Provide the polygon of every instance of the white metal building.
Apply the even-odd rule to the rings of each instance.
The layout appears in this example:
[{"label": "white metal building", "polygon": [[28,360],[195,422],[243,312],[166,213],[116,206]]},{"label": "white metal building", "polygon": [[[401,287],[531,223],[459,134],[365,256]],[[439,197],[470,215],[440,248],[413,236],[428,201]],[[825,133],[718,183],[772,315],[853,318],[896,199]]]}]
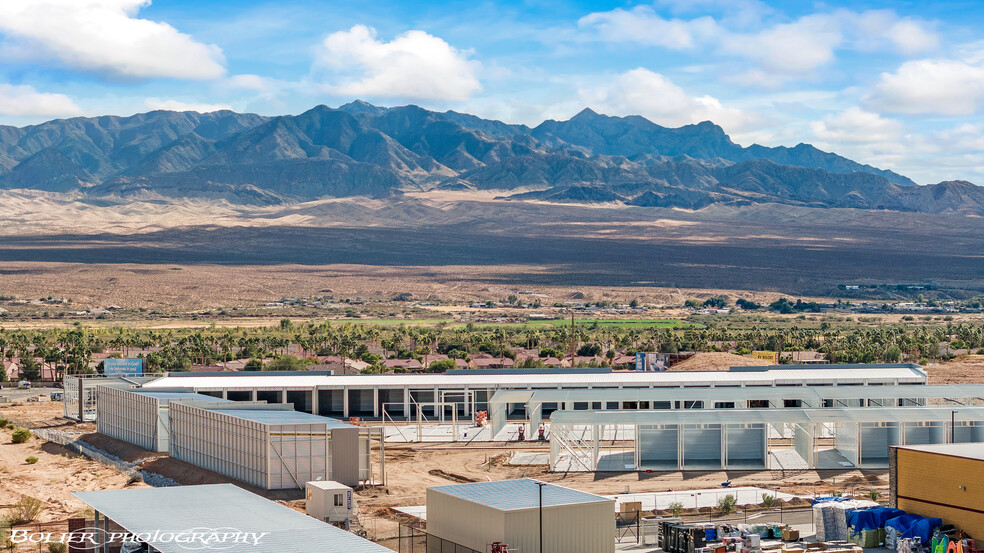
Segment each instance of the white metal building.
[{"label": "white metal building", "polygon": [[[100,540],[84,550],[95,552],[116,552],[122,544],[124,532],[130,534],[146,545],[145,551],[164,553],[187,553],[194,550],[206,551],[219,550],[229,553],[309,553],[313,551],[328,553],[393,553],[390,549],[242,489],[232,484],[143,488],[79,492],[72,493],[94,510],[95,520],[87,521],[85,528],[105,530],[93,533],[92,539]],[[114,541],[102,543],[107,535]]]},{"label": "white metal building", "polygon": [[[494,542],[508,544],[508,550],[518,553],[596,553],[615,552],[614,500],[600,496],[530,479],[519,479],[432,487],[427,489],[427,552],[462,551],[454,545],[485,553]],[[540,524],[541,489],[542,484],[542,528]],[[539,548],[541,532],[543,549]]]},{"label": "white metal building", "polygon": [[503,427],[509,418],[521,414],[528,415],[531,435],[543,419],[556,410],[667,410],[817,408],[896,407],[984,405],[984,384],[956,385],[861,385],[842,383],[838,385],[771,386],[655,388],[645,389],[511,390],[497,392],[489,402],[489,416],[493,435]]},{"label": "white metal building", "polygon": [[501,390],[562,390],[751,387],[925,385],[929,376],[916,364],[873,364],[868,365],[784,365],[761,367],[734,367],[728,371],[662,372],[579,372],[575,369],[565,374],[537,370],[519,371],[502,370],[494,373],[462,374],[333,375],[308,373],[272,374],[265,372],[227,374],[173,373],[146,384],[145,388],[186,388],[200,393],[237,401],[266,401],[270,403],[293,403],[299,411],[328,416],[343,416],[413,418],[420,409],[426,416],[444,419],[453,409],[460,416],[470,416],[477,410],[487,410],[492,395]]},{"label": "white metal building", "polygon": [[[693,410],[655,411],[578,410],[556,411],[551,416],[550,469],[564,471],[627,470],[760,470],[769,468],[769,456],[777,450],[770,445],[770,429],[780,436],[792,436],[792,448],[785,446],[788,453],[798,455],[800,468],[818,469],[859,468],[887,468],[890,446],[951,442],[971,442],[984,441],[984,407],[955,407],[879,407]],[[635,441],[631,448],[603,447],[612,428]]]},{"label": "white metal building", "polygon": [[108,386],[96,386],[97,395],[96,404],[99,415],[97,419],[97,432],[101,433],[155,452],[169,452],[169,404],[181,401],[195,401],[230,402],[182,390],[175,391],[162,389],[151,391],[136,389],[125,389]]},{"label": "white metal building", "polygon": [[183,402],[172,404],[170,415],[172,457],[242,481],[262,489],[282,489],[303,488],[307,481],[336,480],[352,487],[371,480],[369,429],[352,426],[339,421],[295,411],[290,404],[271,405],[248,402],[244,404]]}]

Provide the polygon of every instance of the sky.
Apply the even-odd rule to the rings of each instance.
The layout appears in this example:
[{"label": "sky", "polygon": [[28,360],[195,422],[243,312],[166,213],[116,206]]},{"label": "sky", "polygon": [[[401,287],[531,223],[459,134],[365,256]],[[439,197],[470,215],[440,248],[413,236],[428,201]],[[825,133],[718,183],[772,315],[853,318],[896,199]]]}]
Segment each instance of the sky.
[{"label": "sky", "polygon": [[334,107],[358,99],[386,106],[413,104],[436,110],[452,109],[512,123],[537,124],[546,119],[567,119],[586,107],[610,115],[641,115],[661,125],[673,127],[709,120],[721,126],[740,145],[792,146],[804,142],[877,167],[895,170],[922,184],[961,179],[984,185],[984,2],[977,0],[902,1],[654,0],[647,2],[602,2],[581,0],[451,1],[175,0],[0,0],[0,124],[22,126],[64,117],[132,114],[158,109],[206,111],[225,109],[271,115],[300,113],[322,103]]}]

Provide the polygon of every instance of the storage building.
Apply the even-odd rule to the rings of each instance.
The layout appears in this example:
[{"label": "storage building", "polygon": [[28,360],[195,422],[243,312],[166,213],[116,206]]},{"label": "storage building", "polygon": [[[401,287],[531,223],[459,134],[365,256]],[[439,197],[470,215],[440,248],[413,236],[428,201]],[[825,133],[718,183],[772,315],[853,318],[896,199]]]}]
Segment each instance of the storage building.
[{"label": "storage building", "polygon": [[[519,479],[432,487],[427,489],[427,552],[434,553],[459,550],[463,547],[479,552],[488,552],[494,543],[509,545],[507,550],[525,553],[598,553],[613,552],[615,548],[614,500],[604,497],[530,479]],[[542,528],[539,522],[542,504]],[[539,549],[542,535],[543,550]]]},{"label": "storage building", "polygon": [[954,443],[942,445],[922,445],[892,447],[890,457],[890,506],[931,518],[941,518],[945,524],[952,524],[972,537],[984,537],[984,510],[981,506],[981,499],[984,495],[984,443]]},{"label": "storage building", "polygon": [[169,406],[171,402],[186,401],[205,401],[228,402],[225,400],[217,399],[183,390],[157,389],[153,390],[125,389],[108,386],[96,386],[96,403],[99,414],[97,421],[97,432],[138,446],[151,451],[160,452],[169,452]]},{"label": "storage building", "polygon": [[172,405],[170,412],[171,456],[264,489],[302,489],[307,481],[332,480],[353,486],[368,482],[371,474],[369,430],[326,418],[295,411],[292,404],[256,404],[181,402]]}]

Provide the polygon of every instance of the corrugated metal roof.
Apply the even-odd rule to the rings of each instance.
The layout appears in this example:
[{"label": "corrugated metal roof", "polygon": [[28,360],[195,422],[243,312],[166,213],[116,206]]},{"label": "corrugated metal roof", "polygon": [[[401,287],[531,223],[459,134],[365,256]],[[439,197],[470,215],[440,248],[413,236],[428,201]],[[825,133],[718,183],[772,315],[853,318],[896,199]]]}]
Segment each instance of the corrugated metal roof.
[{"label": "corrugated metal roof", "polygon": [[730,401],[763,400],[780,401],[785,399],[819,401],[823,400],[874,399],[984,398],[984,384],[969,385],[922,385],[832,386],[686,388],[561,390],[513,391],[499,391],[490,399],[490,404],[507,403],[599,402],[604,401]]},{"label": "corrugated metal roof", "polygon": [[556,411],[549,417],[553,424],[586,425],[600,424],[611,425],[697,424],[808,423],[867,422],[873,423],[890,422],[949,422],[954,411],[957,422],[974,421],[984,421],[984,407],[943,408],[939,407],[896,407],[890,408],[868,407],[826,408],[809,409],[787,408],[782,409],[650,410],[594,410]]},{"label": "corrugated metal roof", "polygon": [[223,409],[210,407],[209,410],[229,416],[268,425],[301,424],[326,424],[329,428],[340,427],[353,427],[336,419],[319,416],[292,410],[268,409]]},{"label": "corrugated metal roof", "polygon": [[186,400],[216,402],[232,402],[230,400],[219,398],[187,391],[158,391],[142,389],[133,389],[128,391],[137,394],[161,400]]},{"label": "corrugated metal roof", "polygon": [[[499,510],[508,511],[539,508],[539,486],[536,480],[524,478],[520,479],[461,484],[433,487],[429,489],[490,507]],[[614,501],[605,497],[547,483],[543,488],[543,506],[548,507]]]},{"label": "corrugated metal roof", "polygon": [[882,382],[926,383],[927,376],[915,366],[893,365],[868,368],[841,368],[833,369],[816,367],[792,369],[777,368],[763,371],[620,372],[601,374],[568,373],[564,374],[477,374],[473,375],[423,374],[314,376],[265,374],[245,376],[220,373],[206,376],[166,376],[145,385],[144,388],[177,387],[204,390],[237,389],[241,390],[286,388],[290,389],[333,388],[401,388],[405,387],[426,389],[435,387],[510,388],[541,387],[593,387],[706,386],[816,384]]},{"label": "corrugated metal roof", "polygon": [[201,544],[181,543],[166,539],[164,534],[194,531],[203,532],[214,528],[217,532],[238,531],[262,534],[257,543],[216,543],[211,546],[229,553],[308,553],[313,550],[344,553],[393,553],[386,548],[230,484],[208,485],[77,492],[73,495],[119,524],[131,533],[153,536],[157,531],[157,539],[147,540],[150,545],[163,553],[187,553],[192,549],[209,550]]},{"label": "corrugated metal roof", "polygon": [[984,461],[984,443],[959,443],[955,444],[918,445],[910,446],[894,446],[899,449],[918,451]]}]

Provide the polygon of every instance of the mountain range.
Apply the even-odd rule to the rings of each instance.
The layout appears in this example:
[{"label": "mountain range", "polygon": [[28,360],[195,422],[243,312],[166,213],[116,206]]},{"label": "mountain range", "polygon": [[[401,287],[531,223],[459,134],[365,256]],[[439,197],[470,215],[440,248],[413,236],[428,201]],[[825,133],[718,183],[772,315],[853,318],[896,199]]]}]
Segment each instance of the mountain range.
[{"label": "mountain range", "polygon": [[301,114],[273,117],[222,111],[209,113],[157,111],[126,117],[71,118],[25,127],[0,126],[0,189],[24,189],[75,194],[88,198],[215,198],[243,204],[273,204],[361,196],[385,198],[418,191],[489,191],[503,200],[698,209],[711,205],[780,204],[820,208],[846,208],[984,215],[984,189],[963,180],[920,186],[906,177],[803,144],[792,147],[737,146],[719,126],[709,122],[675,128],[663,127],[638,116],[610,117],[586,109],[567,121],[546,121],[535,127],[509,124],[452,111],[434,112],[413,105],[387,108],[356,101],[334,109],[321,105]]}]

